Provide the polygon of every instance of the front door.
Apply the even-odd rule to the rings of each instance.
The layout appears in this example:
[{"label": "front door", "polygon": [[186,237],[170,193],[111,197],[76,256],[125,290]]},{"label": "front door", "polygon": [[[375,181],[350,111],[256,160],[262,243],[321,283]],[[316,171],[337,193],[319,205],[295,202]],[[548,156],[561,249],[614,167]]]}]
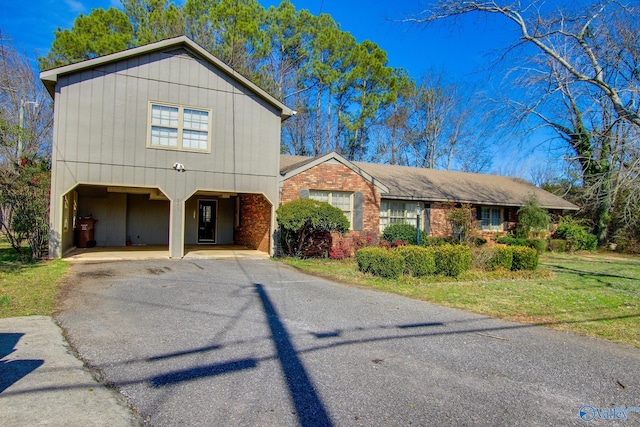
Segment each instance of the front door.
[{"label": "front door", "polygon": [[198,243],[215,243],[216,239],[216,225],[217,201],[213,200],[199,200],[198,236]]}]

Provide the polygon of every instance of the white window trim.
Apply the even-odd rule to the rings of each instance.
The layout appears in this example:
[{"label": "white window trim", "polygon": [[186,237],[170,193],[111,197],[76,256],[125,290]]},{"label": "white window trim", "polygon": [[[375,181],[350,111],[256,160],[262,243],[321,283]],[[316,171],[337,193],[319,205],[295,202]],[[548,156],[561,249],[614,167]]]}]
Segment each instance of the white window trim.
[{"label": "white window trim", "polygon": [[[480,230],[485,231],[504,231],[504,209],[499,207],[489,206],[481,206],[481,218],[479,224]],[[498,226],[492,226],[491,223],[492,211],[499,210],[500,212],[500,222]],[[489,224],[485,227],[482,220],[482,212],[487,209],[489,213]]]},{"label": "white window trim", "polygon": [[[332,202],[333,193],[349,194],[349,204],[350,206],[349,215],[345,215],[349,221],[350,227],[349,225],[349,230],[353,230],[354,201],[354,193],[352,192],[336,190],[325,190],[309,189],[309,199],[317,200],[313,198],[313,192],[328,194],[328,203],[335,207]],[[346,212],[341,209],[344,214]]]},{"label": "white window trim", "polygon": [[[417,221],[416,216],[416,206],[419,202],[407,200],[402,200],[386,199],[381,202],[379,217],[380,215],[380,232],[383,232],[386,227],[393,224],[406,224],[415,226]],[[401,217],[391,215],[391,203],[400,203],[404,204],[404,215]],[[420,225],[420,229],[423,230],[423,215],[421,212]],[[387,209],[382,209],[383,203],[387,203]],[[389,222],[386,224],[382,224],[382,219],[385,219]],[[403,219],[400,221],[392,222],[392,219]]]},{"label": "white window trim", "polygon": [[[212,139],[212,122],[213,120],[212,109],[176,104],[154,101],[148,101],[147,128],[146,148],[176,151],[184,151],[200,153],[211,153]],[[177,129],[177,146],[164,146],[151,144],[151,130],[153,126],[152,119],[152,112],[153,106],[162,106],[176,108],[178,109],[178,126],[177,128],[170,126],[161,126],[166,128]],[[182,145],[182,138],[183,130],[188,130],[191,128],[184,128],[184,109],[207,112],[209,118],[207,132],[207,149],[184,148]]]}]

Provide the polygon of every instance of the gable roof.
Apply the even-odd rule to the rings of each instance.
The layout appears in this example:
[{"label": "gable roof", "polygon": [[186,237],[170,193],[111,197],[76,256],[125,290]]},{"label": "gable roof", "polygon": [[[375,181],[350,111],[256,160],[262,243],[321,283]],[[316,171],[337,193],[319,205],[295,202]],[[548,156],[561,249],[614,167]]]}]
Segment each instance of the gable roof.
[{"label": "gable roof", "polygon": [[280,164],[280,172],[285,180],[292,176],[296,175],[320,164],[331,161],[344,165],[366,180],[376,185],[381,193],[387,193],[389,190],[385,185],[354,163],[349,161],[334,151],[329,153],[315,157],[297,156],[291,156],[281,155]]},{"label": "gable roof", "polygon": [[281,111],[281,120],[285,119],[297,113],[271,95],[213,55],[186,36],[178,37],[164,40],[138,47],[64,66],[41,72],[40,77],[51,96],[54,96],[56,84],[59,76],[78,72],[110,63],[125,60],[137,56],[154,52],[182,47],[194,53],[233,78],[238,82],[249,89],[261,98]]},{"label": "gable roof", "polygon": [[[412,200],[430,202],[448,202],[469,203],[477,205],[506,206],[520,207],[524,205],[531,196],[535,196],[541,206],[547,209],[578,210],[577,206],[522,179],[495,175],[437,170],[404,166],[386,165],[361,162],[348,162],[353,164],[357,170],[363,171],[385,186],[389,190],[381,197],[391,199]],[[281,173],[286,180],[295,171],[303,171],[302,166],[321,158],[281,155]]]}]

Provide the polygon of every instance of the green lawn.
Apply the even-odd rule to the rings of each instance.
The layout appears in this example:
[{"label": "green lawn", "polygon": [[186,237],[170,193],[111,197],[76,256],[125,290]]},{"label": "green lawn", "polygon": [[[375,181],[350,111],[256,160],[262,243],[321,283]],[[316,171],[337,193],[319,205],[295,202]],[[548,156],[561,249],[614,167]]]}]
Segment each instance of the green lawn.
[{"label": "green lawn", "polygon": [[406,277],[396,280],[387,280],[359,273],[355,261],[308,260],[288,259],[284,261],[308,272],[352,284],[370,287],[469,311],[521,322],[545,324],[552,327],[640,347],[640,258],[604,254],[549,254],[541,257],[540,268],[535,272],[484,272],[475,270],[466,273],[454,281],[450,278],[440,277],[429,277],[421,279]]},{"label": "green lawn", "polygon": [[25,262],[23,257],[19,256],[6,242],[0,242],[0,318],[33,315],[52,315],[58,284],[65,275],[68,269],[68,264],[62,260],[31,262]]}]

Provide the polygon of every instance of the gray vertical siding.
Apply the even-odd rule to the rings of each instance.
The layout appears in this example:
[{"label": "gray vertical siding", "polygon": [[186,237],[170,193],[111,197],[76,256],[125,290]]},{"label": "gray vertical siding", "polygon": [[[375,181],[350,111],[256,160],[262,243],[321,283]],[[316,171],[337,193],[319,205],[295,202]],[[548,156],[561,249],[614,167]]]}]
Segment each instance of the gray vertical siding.
[{"label": "gray vertical siding", "polygon": [[[59,254],[60,248],[54,244],[60,237],[62,218],[62,195],[80,184],[90,184],[157,187],[171,200],[170,219],[171,256],[180,256],[183,230],[184,203],[196,190],[261,193],[277,206],[277,191],[280,137],[280,111],[266,102],[206,61],[186,54],[170,54],[154,52],[69,75],[60,75],[56,87],[53,159],[52,206],[52,249]],[[212,109],[211,153],[198,153],[147,148],[148,104],[149,100]],[[172,169],[173,162],[183,163],[188,171],[180,174]]]}]

